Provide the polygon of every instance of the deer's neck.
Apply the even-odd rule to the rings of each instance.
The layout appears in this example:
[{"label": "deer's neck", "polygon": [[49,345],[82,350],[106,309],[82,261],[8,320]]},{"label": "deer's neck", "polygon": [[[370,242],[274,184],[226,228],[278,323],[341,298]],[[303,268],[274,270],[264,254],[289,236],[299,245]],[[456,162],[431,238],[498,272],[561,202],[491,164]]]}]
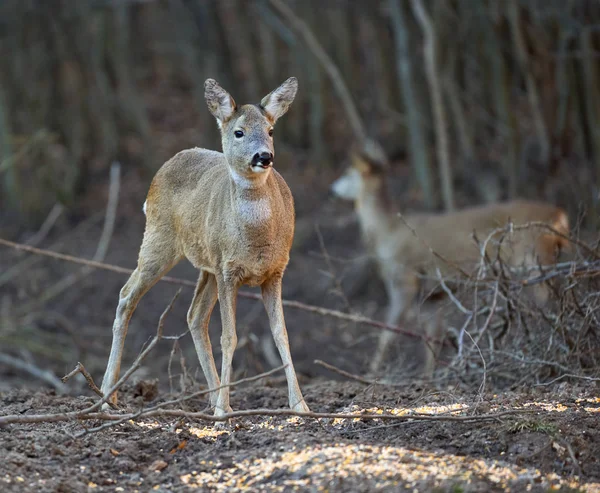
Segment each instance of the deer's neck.
[{"label": "deer's neck", "polygon": [[246,176],[238,174],[234,169],[229,168],[229,172],[234,186],[234,190],[241,192],[248,191],[259,191],[265,188],[269,177],[272,173],[272,168],[253,175]]},{"label": "deer's neck", "polygon": [[388,237],[394,226],[397,222],[396,215],[392,209],[391,200],[387,191],[386,183],[382,182],[375,190],[363,190],[355,204],[356,209],[362,233],[368,246],[373,248],[383,240]]},{"label": "deer's neck", "polygon": [[270,170],[260,175],[255,179],[250,179],[238,176],[233,177],[232,199],[234,207],[244,225],[256,227],[262,226],[268,224],[273,214],[272,205],[270,198],[269,177],[272,174]]}]

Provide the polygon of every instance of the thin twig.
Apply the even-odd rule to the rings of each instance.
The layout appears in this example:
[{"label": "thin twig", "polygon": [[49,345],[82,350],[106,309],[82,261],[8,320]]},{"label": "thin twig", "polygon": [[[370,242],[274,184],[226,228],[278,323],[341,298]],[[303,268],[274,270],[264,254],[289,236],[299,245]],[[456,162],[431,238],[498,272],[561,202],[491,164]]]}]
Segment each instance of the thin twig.
[{"label": "thin twig", "polygon": [[[284,299],[282,302],[284,306],[298,309],[321,315],[340,319],[356,323],[372,326],[377,328],[399,333],[415,338],[431,340],[427,335],[414,332],[397,326],[393,326],[358,314],[350,314],[335,310],[307,304],[297,301]],[[60,260],[87,266],[92,268],[130,275],[134,270],[102,262],[84,259],[80,257],[69,255],[29,246],[21,243],[17,243],[0,238],[0,245],[28,252],[33,254],[45,256]],[[164,276],[159,281],[190,287],[195,287],[196,283],[192,281],[168,276]],[[237,292],[240,297],[256,300],[262,300],[261,295],[241,290]]]},{"label": "thin twig", "polygon": [[356,375],[334,366],[321,360],[314,360],[314,363],[321,366],[350,379],[355,380],[361,383],[369,385],[376,385],[378,382],[374,380],[370,380],[366,378]]},{"label": "thin twig", "polygon": [[[61,248],[68,242],[73,240],[73,237],[81,233],[87,232],[87,229],[93,226],[97,220],[102,217],[102,212],[97,212],[81,222],[60,239],[48,246],[49,251],[53,251]],[[24,271],[31,268],[37,263],[42,260],[43,257],[39,256],[29,256],[22,261],[5,270],[0,276],[0,288],[4,285],[20,275]]]},{"label": "thin twig", "polygon": [[260,380],[285,369],[288,365],[283,365],[268,371],[252,377],[243,378],[225,385],[221,385],[217,387],[203,390],[172,400],[163,402],[149,408],[140,410],[133,415],[127,415],[120,420],[106,423],[95,428],[87,428],[73,436],[79,438],[85,435],[103,430],[120,424],[129,420],[139,418],[143,413],[154,412],[174,404],[179,404],[197,397],[208,394],[227,387],[231,388],[240,384]]},{"label": "thin twig", "polygon": [[533,385],[537,387],[547,386],[551,385],[563,379],[568,378],[572,378],[594,382],[600,382],[600,378],[593,377],[581,375],[566,373],[547,382],[536,384]]},{"label": "thin twig", "polygon": [[41,243],[46,237],[58,219],[62,214],[66,208],[62,204],[58,203],[55,204],[37,232],[31,237],[27,240],[27,244],[35,246]]},{"label": "thin twig", "polygon": [[264,417],[289,416],[317,419],[347,419],[409,421],[413,420],[428,421],[471,422],[494,420],[507,416],[536,413],[541,411],[530,409],[513,409],[500,412],[477,415],[450,415],[410,414],[400,415],[387,413],[383,414],[369,413],[334,413],[298,412],[291,409],[275,409],[259,408],[261,409],[240,410],[218,416],[201,412],[190,412],[179,409],[165,409],[153,411],[139,411],[135,413],[119,414],[88,412],[83,412],[37,415],[16,415],[0,416],[0,426],[11,424],[62,422],[75,420],[92,420],[115,421],[131,420],[141,418],[174,417],[180,417],[211,422],[222,422],[241,417],[264,416]]},{"label": "thin twig", "polygon": [[88,385],[92,391],[96,393],[100,397],[104,397],[101,391],[95,383],[91,375],[84,366],[81,362],[78,362],[74,370],[73,370],[61,378],[62,382],[65,383],[77,373],[81,373],[87,381]]},{"label": "thin twig", "polygon": [[365,141],[367,133],[364,126],[350,92],[344,81],[339,69],[324,49],[307,24],[294,13],[292,9],[281,0],[268,0],[272,6],[287,22],[291,30],[301,38],[308,48],[311,53],[315,56],[329,77],[346,113],[348,120],[356,138],[361,143]]},{"label": "thin twig", "polygon": [[238,385],[244,383],[254,382],[270,376],[287,368],[287,365],[282,365],[273,369],[251,377],[248,377],[237,380],[228,384],[220,385],[216,387],[202,390],[168,401],[162,402],[146,410],[151,411],[162,409],[168,406],[181,403],[225,388],[230,388]]},{"label": "thin twig", "polygon": [[141,364],[146,357],[158,343],[162,338],[164,327],[164,321],[181,291],[181,287],[175,294],[170,302],[161,315],[159,321],[156,334],[152,340],[138,356],[132,365],[125,373],[94,406],[90,407],[96,409],[108,401],[108,400],[128,379],[141,365]]},{"label": "thin twig", "polygon": [[[114,162],[111,167],[110,172],[110,179],[109,192],[103,228],[93,260],[97,262],[102,262],[106,256],[114,228],[116,217],[120,188],[120,163]],[[49,288],[34,301],[25,305],[19,309],[19,314],[26,314],[36,307],[41,305],[54,298],[70,287],[77,283],[92,272],[91,267],[87,266],[65,277]]]},{"label": "thin twig", "polygon": [[350,313],[352,312],[352,308],[350,303],[348,299],[343,290],[342,285],[338,276],[337,275],[333,266],[322,235],[320,229],[319,225],[317,222],[315,225],[315,231],[317,235],[322,255],[326,263],[328,269],[334,281],[335,285],[335,291],[342,300],[343,301],[347,311]]}]

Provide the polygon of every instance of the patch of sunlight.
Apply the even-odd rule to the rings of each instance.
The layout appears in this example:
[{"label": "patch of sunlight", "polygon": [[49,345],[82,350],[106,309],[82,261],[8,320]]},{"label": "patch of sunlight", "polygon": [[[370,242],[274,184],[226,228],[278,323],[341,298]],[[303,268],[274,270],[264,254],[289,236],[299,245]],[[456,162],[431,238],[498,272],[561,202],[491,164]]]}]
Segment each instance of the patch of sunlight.
[{"label": "patch of sunlight", "polygon": [[201,428],[192,426],[188,428],[189,432],[199,438],[204,439],[209,439],[216,440],[217,437],[224,434],[228,435],[231,433],[224,429],[219,429],[213,425],[209,425]]},{"label": "patch of sunlight", "polygon": [[[380,415],[385,414],[390,414],[398,416],[409,416],[415,414],[442,415],[443,414],[460,414],[460,412],[469,409],[469,405],[456,403],[447,405],[427,405],[414,408],[380,408],[378,407],[364,408],[354,405],[349,406],[343,409],[341,413],[348,414],[376,414]],[[349,420],[345,418],[334,418],[333,425],[340,425]],[[359,422],[362,418],[352,418],[351,422]]]},{"label": "patch of sunlight", "polygon": [[[537,401],[529,402],[519,405],[515,405],[514,408],[516,409],[532,407],[538,407],[542,410],[546,411],[559,412],[564,412],[568,410],[568,407],[563,404],[559,402]],[[499,412],[503,408],[498,408]]]},{"label": "patch of sunlight", "polygon": [[574,401],[578,404],[583,403],[591,403],[600,404],[600,397],[591,397],[586,398],[579,398]]},{"label": "patch of sunlight", "polygon": [[413,411],[422,414],[431,414],[435,415],[440,414],[460,414],[460,410],[461,411],[467,410],[470,406],[464,404],[454,403],[456,404],[444,405],[430,405],[414,408]]},{"label": "patch of sunlight", "polygon": [[593,413],[600,413],[600,407],[595,408],[589,407],[584,407],[583,409],[588,412]]},{"label": "patch of sunlight", "polygon": [[156,429],[161,427],[161,424],[156,421],[151,422],[149,421],[139,421],[129,420],[128,423],[134,425],[135,425],[146,428],[152,429]]},{"label": "patch of sunlight", "polygon": [[196,471],[180,476],[181,483],[191,488],[209,488],[213,491],[257,490],[268,484],[271,491],[287,491],[294,488],[317,488],[321,490],[334,481],[353,479],[358,482],[367,477],[374,483],[372,487],[377,488],[401,485],[405,488],[418,489],[426,485],[428,490],[449,485],[456,481],[475,486],[483,482],[508,492],[517,483],[521,488],[531,484],[542,484],[549,488],[557,486],[579,488],[592,492],[595,485],[582,485],[573,480],[567,480],[555,474],[544,475],[537,469],[514,466],[495,460],[486,460],[447,454],[417,451],[400,447],[337,443],[330,445],[320,445],[304,448],[295,448],[282,452],[273,452],[262,458],[248,459],[235,464],[210,463],[208,470],[200,472]]}]

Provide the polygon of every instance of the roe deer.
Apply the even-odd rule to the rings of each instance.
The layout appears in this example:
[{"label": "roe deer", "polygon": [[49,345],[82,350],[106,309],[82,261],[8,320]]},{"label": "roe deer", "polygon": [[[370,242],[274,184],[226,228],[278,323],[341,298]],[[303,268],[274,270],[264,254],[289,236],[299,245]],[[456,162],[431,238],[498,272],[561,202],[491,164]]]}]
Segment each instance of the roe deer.
[{"label": "roe deer", "polygon": [[[568,216],[564,210],[546,203],[521,200],[473,207],[452,213],[406,214],[404,220],[391,210],[391,202],[387,189],[386,167],[364,153],[353,152],[351,167],[331,185],[331,190],[337,197],[353,201],[364,241],[377,262],[379,271],[386,288],[389,302],[386,323],[394,326],[415,303],[417,294],[423,283],[422,277],[436,277],[437,269],[444,275],[451,273],[452,266],[437,260],[428,247],[453,264],[472,272],[480,260],[480,252],[472,237],[474,230],[483,241],[494,229],[504,226],[510,219],[516,225],[537,221],[544,222],[562,234],[569,234]],[[553,263],[559,250],[569,245],[565,238],[539,228],[529,228],[513,233],[503,240],[498,251],[498,241],[489,241],[488,253],[492,259],[498,254],[508,265],[533,267]],[[386,350],[395,333],[384,329],[379,336],[378,347],[370,366],[371,372],[376,372],[382,363]],[[435,353],[429,348],[425,365],[425,373],[432,373],[435,361]],[[538,285],[534,294],[539,302],[543,303],[547,296],[544,286]]]},{"label": "roe deer", "polygon": [[[118,379],[123,348],[129,321],[141,297],[184,256],[201,272],[187,316],[190,331],[209,389],[230,384],[232,360],[237,341],[235,322],[236,296],[240,285],[260,286],[273,337],[284,364],[288,387],[289,404],[292,409],[302,412],[309,411],[300,390],[291,357],[281,298],[283,273],[288,263],[293,238],[295,216],[293,198],[285,181],[274,168],[273,125],[287,111],[297,93],[297,79],[292,77],[262,99],[261,103],[237,106],[232,97],[215,80],[209,79],[205,81],[205,98],[210,111],[216,119],[221,132],[223,153],[197,148],[181,151],[163,165],[152,180],[144,207],[146,225],[137,267],[122,289],[114,323],[111,351],[101,390],[105,395]],[[218,298],[222,323],[222,364],[220,381],[216,368],[209,336],[209,319]],[[218,417],[230,411],[228,386],[211,393],[210,400]],[[116,403],[116,392],[110,398]]]}]

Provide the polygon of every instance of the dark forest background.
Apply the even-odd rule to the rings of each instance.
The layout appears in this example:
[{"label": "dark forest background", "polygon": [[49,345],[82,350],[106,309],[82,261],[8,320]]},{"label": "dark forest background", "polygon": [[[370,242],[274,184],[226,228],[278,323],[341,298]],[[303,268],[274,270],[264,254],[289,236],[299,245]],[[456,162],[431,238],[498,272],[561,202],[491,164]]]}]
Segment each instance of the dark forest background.
[{"label": "dark forest background", "polygon": [[[341,170],[352,135],[343,109],[322,66],[267,0],[127,0],[29,1],[4,0],[0,5],[0,158],[2,229],[12,235],[39,224],[57,201],[72,209],[107,175],[111,161],[118,159],[126,171],[134,170],[146,184],[165,159],[184,146],[218,146],[218,132],[203,99],[203,80],[215,77],[241,101],[256,101],[289,75],[298,76],[301,88],[293,110],[278,127],[277,142],[310,163],[307,168]],[[431,0],[422,2],[435,39],[436,65],[449,141],[452,188],[459,204],[515,196],[542,197],[574,210],[584,204],[595,227],[600,169],[600,3],[589,0],[505,0],[499,1]],[[295,0],[286,3],[307,23],[342,73],[370,134],[378,138],[391,156],[407,151],[417,194],[423,208],[443,208],[439,168],[435,150],[435,115],[423,57],[427,36],[409,0]],[[319,179],[319,172],[307,169],[307,181]]]},{"label": "dark forest background", "polygon": [[[255,102],[291,75],[298,77],[300,87],[295,103],[276,128],[277,167],[294,191],[297,213],[297,232],[283,295],[305,302],[381,318],[386,302],[385,291],[372,270],[364,274],[352,260],[364,254],[351,206],[331,201],[327,189],[348,164],[348,151],[357,138],[355,128],[330,72],[336,66],[357,108],[367,134],[381,143],[391,162],[394,199],[407,210],[443,210],[516,197],[547,200],[567,209],[577,235],[594,244],[597,238],[600,173],[600,1],[588,0],[5,0],[0,3],[0,237],[133,268],[145,222],[140,209],[154,172],[178,150],[195,146],[220,149],[218,129],[204,102],[204,79],[215,78],[240,102]],[[12,354],[60,374],[70,370],[79,357],[99,379],[110,347],[110,329],[123,277],[3,249],[0,253],[0,345]],[[366,338],[371,343],[378,334],[359,326],[288,309],[291,345],[301,372],[314,374],[314,356],[342,364],[368,357],[359,347]],[[277,362],[269,354],[267,325],[259,303],[242,300],[238,310],[242,367],[261,370]],[[133,319],[126,350],[134,356],[153,329],[174,288],[160,284],[142,302]],[[120,162],[120,190],[113,224],[102,223],[110,193],[110,168]],[[324,64],[282,11],[282,5],[307,26],[330,59]],[[185,327],[185,314],[192,292],[178,300],[174,324]],[[194,281],[197,273],[184,264],[174,274]],[[191,343],[182,350],[196,366]],[[598,325],[582,311],[587,324]]]}]

